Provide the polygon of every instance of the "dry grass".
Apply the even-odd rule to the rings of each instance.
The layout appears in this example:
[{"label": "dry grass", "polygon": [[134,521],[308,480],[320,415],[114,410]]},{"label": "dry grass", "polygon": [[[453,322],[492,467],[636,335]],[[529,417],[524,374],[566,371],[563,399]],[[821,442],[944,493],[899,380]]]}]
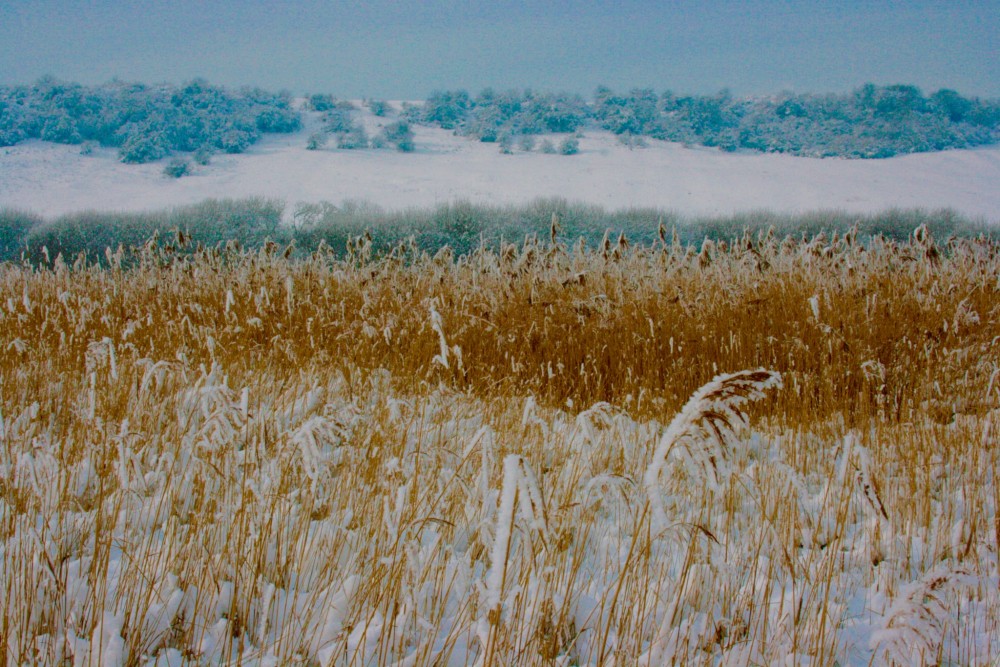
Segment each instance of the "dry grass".
[{"label": "dry grass", "polygon": [[1000,401],[1000,247],[988,241],[935,242],[923,227],[907,243],[859,242],[854,235],[798,241],[762,234],[692,250],[665,239],[650,248],[611,237],[595,249],[567,248],[554,238],[455,258],[445,250],[432,257],[404,244],[380,259],[361,236],[343,261],[322,249],[305,259],[286,259],[284,249],[182,252],[170,245],[151,246],[134,259],[109,253],[104,266],[0,267],[0,590],[0,661],[9,664],[401,664],[876,664],[892,660],[985,665],[1000,649],[997,553],[996,423]]}]

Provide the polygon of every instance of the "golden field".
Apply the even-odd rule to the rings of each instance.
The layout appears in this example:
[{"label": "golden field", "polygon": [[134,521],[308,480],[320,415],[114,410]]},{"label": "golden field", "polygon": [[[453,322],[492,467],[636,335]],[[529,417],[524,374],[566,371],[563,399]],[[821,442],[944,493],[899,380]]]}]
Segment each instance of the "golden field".
[{"label": "golden field", "polygon": [[323,247],[310,254],[271,245],[258,250],[191,248],[184,236],[92,261],[70,258],[0,266],[0,660],[7,664],[524,665],[988,664],[1000,651],[1000,621],[997,422],[1000,404],[1000,245],[987,239],[935,239],[921,226],[905,244],[848,234],[791,239],[763,231],[687,248],[661,229],[660,242],[640,247],[612,235],[594,249],[561,238],[554,219],[551,237],[454,256],[446,249],[431,256],[406,243],[377,257],[364,235],[351,240],[346,258]]}]

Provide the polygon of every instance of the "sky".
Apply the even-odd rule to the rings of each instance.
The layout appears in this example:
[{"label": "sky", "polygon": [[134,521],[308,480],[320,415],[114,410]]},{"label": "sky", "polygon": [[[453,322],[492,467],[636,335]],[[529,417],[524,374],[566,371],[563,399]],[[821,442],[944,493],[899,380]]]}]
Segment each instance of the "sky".
[{"label": "sky", "polygon": [[567,2],[369,0],[365,2],[252,0],[160,0],[143,2],[99,0],[0,0],[0,84],[29,83],[45,75],[94,85],[117,77],[129,81],[180,83],[199,76],[226,86],[252,85],[297,93],[329,92],[339,96],[421,100],[437,89],[527,88],[591,94],[599,84],[618,90],[643,87],[689,94],[712,93],[725,88],[737,95],[764,95],[782,92],[843,92],[867,82],[915,84],[928,93],[946,86],[969,96],[1000,97],[1000,0],[939,2],[751,0]]}]

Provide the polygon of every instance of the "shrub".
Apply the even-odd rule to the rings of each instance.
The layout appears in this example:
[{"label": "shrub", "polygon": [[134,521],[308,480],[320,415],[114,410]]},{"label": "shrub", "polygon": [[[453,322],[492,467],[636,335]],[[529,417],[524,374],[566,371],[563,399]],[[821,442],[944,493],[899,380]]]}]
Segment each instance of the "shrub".
[{"label": "shrub", "polygon": [[214,150],[209,146],[201,146],[194,154],[194,160],[198,165],[206,166],[210,164],[212,156],[214,155]]},{"label": "shrub", "polygon": [[301,128],[301,119],[299,115],[287,109],[268,108],[261,111],[256,115],[255,122],[256,129],[261,133],[289,133],[297,131]]},{"label": "shrub", "polygon": [[40,138],[45,141],[68,144],[77,144],[82,143],[83,139],[72,119],[66,113],[60,113],[51,117],[45,121],[41,131]]},{"label": "shrub", "polygon": [[573,155],[579,153],[579,141],[574,137],[568,137],[561,142],[559,148],[560,155]]},{"label": "shrub", "polygon": [[501,154],[513,154],[514,138],[510,133],[504,132],[506,133],[501,134],[497,141]]},{"label": "shrub", "polygon": [[144,163],[158,160],[169,154],[170,150],[168,142],[164,133],[152,130],[145,132],[129,133],[119,149],[119,155],[122,162],[129,163]]},{"label": "shrub", "polygon": [[338,106],[323,115],[323,127],[328,133],[335,134],[343,132],[348,132],[354,124],[353,114],[351,110],[342,108]]},{"label": "shrub", "polygon": [[618,143],[630,149],[641,148],[647,147],[647,142],[643,136],[630,133],[626,133],[622,134],[619,134],[617,138]]},{"label": "shrub", "polygon": [[398,121],[385,126],[382,131],[381,134],[386,143],[391,144],[396,146],[397,150],[404,152],[411,152],[415,150],[414,139],[414,135],[408,123],[402,121]]},{"label": "shrub", "polygon": [[318,112],[323,112],[328,111],[334,108],[336,102],[333,96],[329,94],[313,94],[308,97],[306,103],[308,108]]},{"label": "shrub", "polygon": [[472,104],[468,93],[463,90],[455,91],[435,92],[424,102],[421,115],[422,122],[433,123],[444,129],[455,129],[462,125],[465,121]]},{"label": "shrub", "polygon": [[381,100],[369,100],[367,105],[372,114],[378,117],[384,117],[391,109],[390,105],[386,102]]},{"label": "shrub", "polygon": [[257,140],[258,136],[255,132],[236,127],[232,127],[221,134],[217,141],[218,147],[227,153],[234,154],[242,153]]},{"label": "shrub", "polygon": [[310,135],[307,141],[306,148],[308,150],[317,150],[325,146],[329,139],[329,134],[324,131],[317,131]]},{"label": "shrub", "polygon": [[173,178],[179,178],[191,173],[191,164],[188,160],[178,157],[177,157],[170,160],[163,170],[164,175]]},{"label": "shrub", "polygon": [[338,148],[343,149],[363,149],[368,148],[369,142],[367,133],[362,125],[356,123],[346,132],[342,132],[338,134],[337,141]]}]

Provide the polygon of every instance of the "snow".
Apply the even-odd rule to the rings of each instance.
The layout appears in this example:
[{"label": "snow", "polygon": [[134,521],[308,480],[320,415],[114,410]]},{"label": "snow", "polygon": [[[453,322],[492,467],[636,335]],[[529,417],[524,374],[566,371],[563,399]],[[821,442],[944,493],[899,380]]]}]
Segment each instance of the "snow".
[{"label": "snow", "polygon": [[[417,150],[411,154],[389,150],[337,150],[331,146],[314,152],[305,149],[307,137],[319,126],[318,114],[307,114],[304,129],[291,135],[268,135],[243,155],[215,155],[209,167],[196,166],[193,175],[174,180],[161,174],[165,161],[141,165],[121,164],[114,149],[96,148],[91,155],[80,155],[80,147],[33,141],[0,149],[0,204],[51,216],[82,210],[148,210],[218,198],[268,197],[283,199],[290,207],[299,202],[366,200],[389,209],[429,206],[461,200],[493,204],[522,203],[542,197],[557,197],[615,208],[638,206],[660,207],[689,215],[721,215],[760,208],[789,213],[822,209],[873,212],[892,207],[952,208],[971,217],[1000,221],[1000,147],[908,155],[881,160],[815,159],[776,154],[726,153],[713,149],[649,140],[647,148],[625,148],[611,133],[588,130],[580,141],[580,154],[569,156],[518,152],[503,156],[496,145],[477,142],[438,128],[414,126]],[[365,109],[357,112],[371,134],[396,117],[376,118]]]},{"label": "snow", "polygon": [[[138,455],[123,444],[117,456],[135,469],[135,479],[96,480],[90,453],[73,465],[58,458],[61,445],[45,437],[24,438],[34,408],[4,424],[11,446],[0,451],[0,483],[38,500],[37,508],[12,522],[0,543],[0,576],[17,602],[7,656],[37,655],[43,664],[174,665],[196,658],[199,664],[286,664],[292,659],[331,665],[483,664],[501,636],[522,647],[548,646],[557,664],[599,665],[603,647],[635,664],[815,664],[815,657],[792,638],[827,637],[826,655],[849,665],[879,664],[887,654],[913,665],[963,650],[993,656],[1000,645],[992,617],[998,601],[992,538],[963,535],[969,518],[991,526],[997,510],[989,493],[982,507],[965,507],[961,492],[942,492],[930,509],[936,519],[927,528],[873,518],[865,496],[869,455],[858,434],[849,434],[828,464],[801,473],[784,462],[789,436],[752,431],[727,444],[746,454],[728,502],[692,503],[701,486],[687,489],[686,502],[675,503],[672,527],[652,535],[642,526],[649,490],[610,473],[608,452],[620,452],[622,462],[649,461],[664,425],[638,421],[604,403],[575,416],[529,403],[520,430],[514,418],[504,446],[520,450],[496,460],[492,430],[482,423],[482,403],[445,390],[410,399],[415,420],[383,424],[386,446],[413,440],[428,462],[417,473],[416,456],[393,457],[373,482],[383,499],[381,532],[377,508],[370,507],[353,523],[351,507],[373,492],[361,479],[337,487],[328,516],[311,517],[283,460],[301,448],[295,436],[279,435],[266,453],[237,433],[224,430],[225,446],[205,450],[206,426],[236,412],[237,395],[213,367],[192,389],[155,397],[170,406],[179,399],[180,457]],[[331,380],[324,405],[316,389],[300,385],[285,396],[292,433],[318,427],[320,418],[359,426],[335,438],[347,469],[358,469],[371,455],[366,435],[392,396],[381,393],[347,404],[345,387]],[[480,447],[489,486],[476,485],[470,465],[452,513],[433,500],[457,479],[450,448],[465,443],[463,460]],[[216,520],[196,528],[179,520],[196,488],[217,499]],[[803,522],[801,543],[783,541],[773,517],[790,496]],[[97,508],[75,511],[99,487],[109,493],[105,506],[121,508],[97,539],[92,532]],[[275,428],[282,406],[264,401],[250,415],[249,434]],[[62,605],[43,635],[26,635],[30,609],[48,609],[55,599]],[[66,477],[81,481],[74,501],[44,492]],[[60,589],[51,590],[44,563],[65,552]],[[169,571],[178,562],[202,562],[208,568],[198,580]],[[370,579],[383,576],[398,604],[386,608]],[[730,379],[720,376],[691,397],[695,406]],[[334,472],[338,465],[319,451],[302,462]],[[646,596],[620,589],[625,580],[657,589]],[[944,538],[951,553],[970,552],[963,564],[939,556]],[[236,566],[249,558],[257,572],[248,585]],[[452,519],[439,524],[406,520],[445,512]],[[573,548],[563,552],[553,536],[573,531]],[[411,506],[412,487],[438,489]],[[235,527],[247,524],[246,542],[234,547]],[[98,561],[101,540],[114,536],[104,562]],[[552,610],[562,610],[573,623],[554,624]],[[713,525],[712,540],[692,528]],[[871,549],[886,549],[886,558],[873,562]],[[746,614],[765,625],[740,626]],[[946,468],[941,474],[957,480],[960,470]],[[619,493],[600,491],[615,479]],[[172,628],[190,624],[191,632],[176,634]],[[217,462],[195,473],[207,456]],[[390,468],[409,481],[400,486]],[[535,544],[535,530],[550,536]],[[824,526],[835,534],[817,539]]]}]

